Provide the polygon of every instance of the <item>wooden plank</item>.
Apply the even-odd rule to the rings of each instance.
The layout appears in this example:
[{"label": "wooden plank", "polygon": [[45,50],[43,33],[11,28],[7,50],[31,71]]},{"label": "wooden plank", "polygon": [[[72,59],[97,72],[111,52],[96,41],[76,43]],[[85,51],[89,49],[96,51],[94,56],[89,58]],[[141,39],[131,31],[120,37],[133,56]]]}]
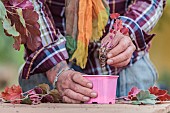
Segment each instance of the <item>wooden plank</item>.
[{"label": "wooden plank", "polygon": [[51,113],[166,113],[170,112],[170,104],[149,105],[143,105],[137,106],[139,105],[120,104],[109,105],[105,104],[57,104],[59,103],[53,104],[48,104],[30,105],[18,105],[6,104],[2,103],[4,104],[0,104],[0,113],[48,113],[46,112]]}]

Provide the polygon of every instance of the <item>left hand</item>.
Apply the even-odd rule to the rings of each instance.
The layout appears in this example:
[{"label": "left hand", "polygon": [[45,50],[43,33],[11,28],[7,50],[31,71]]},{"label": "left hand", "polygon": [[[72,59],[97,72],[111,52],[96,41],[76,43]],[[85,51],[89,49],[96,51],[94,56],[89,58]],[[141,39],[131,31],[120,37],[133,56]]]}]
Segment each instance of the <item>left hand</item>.
[{"label": "left hand", "polygon": [[136,48],[131,39],[129,36],[126,36],[121,33],[117,33],[115,37],[114,38],[115,41],[113,41],[114,44],[112,45],[117,45],[112,49],[111,49],[107,55],[108,58],[107,63],[108,65],[116,67],[122,67],[128,65],[128,64],[130,61],[133,53],[136,49]]}]

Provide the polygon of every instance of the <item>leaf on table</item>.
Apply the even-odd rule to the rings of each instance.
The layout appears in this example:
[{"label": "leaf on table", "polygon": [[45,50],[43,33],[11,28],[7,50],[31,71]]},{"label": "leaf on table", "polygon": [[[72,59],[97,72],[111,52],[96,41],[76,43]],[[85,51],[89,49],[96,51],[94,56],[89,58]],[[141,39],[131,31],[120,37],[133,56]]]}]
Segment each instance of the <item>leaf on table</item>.
[{"label": "leaf on table", "polygon": [[47,94],[48,93],[50,89],[49,85],[44,83],[45,84],[41,84],[37,86],[39,87],[43,90],[43,94]]},{"label": "leaf on table", "polygon": [[45,95],[41,100],[42,103],[54,103],[54,99],[52,95]]},{"label": "leaf on table", "polygon": [[6,87],[5,89],[1,94],[1,96],[3,99],[12,103],[16,103],[19,104],[21,101],[17,99],[21,99],[22,97],[21,92],[22,94],[22,90],[20,86],[13,85],[12,87]]},{"label": "leaf on table", "polygon": [[149,104],[153,105],[156,104],[156,98],[158,98],[154,95],[149,93],[151,92],[147,91],[144,91],[142,90],[136,95],[137,99],[136,101],[132,101],[132,104],[139,104],[137,105],[142,104]]},{"label": "leaf on table", "polygon": [[56,103],[57,103],[61,102],[62,98],[59,93],[57,89],[54,89],[49,92],[49,93],[52,97],[53,96],[55,104]]},{"label": "leaf on table", "polygon": [[170,95],[169,95],[167,90],[163,90],[158,88],[159,87],[153,86],[155,87],[150,87],[149,89],[150,93],[155,95],[156,97],[157,95],[157,99],[161,101],[166,101],[170,100]]},{"label": "leaf on table", "polygon": [[42,88],[38,87],[35,87],[34,90],[36,93],[37,94],[43,94],[44,93]]},{"label": "leaf on table", "polygon": [[137,99],[139,100],[150,99],[155,99],[158,98],[154,95],[152,93],[151,95],[149,91],[145,91],[141,90],[137,95]]},{"label": "leaf on table", "polygon": [[143,104],[150,105],[155,105],[156,104],[156,100],[148,99],[143,99],[145,100],[141,100],[133,101],[132,104],[135,105],[139,105]]},{"label": "leaf on table", "polygon": [[137,100],[137,97],[136,96],[141,90],[136,87],[133,87],[130,91],[129,93],[128,91],[128,98],[131,100]]},{"label": "leaf on table", "polygon": [[28,96],[22,100],[21,103],[23,104],[27,104],[31,105],[32,103],[32,102],[29,96]]}]

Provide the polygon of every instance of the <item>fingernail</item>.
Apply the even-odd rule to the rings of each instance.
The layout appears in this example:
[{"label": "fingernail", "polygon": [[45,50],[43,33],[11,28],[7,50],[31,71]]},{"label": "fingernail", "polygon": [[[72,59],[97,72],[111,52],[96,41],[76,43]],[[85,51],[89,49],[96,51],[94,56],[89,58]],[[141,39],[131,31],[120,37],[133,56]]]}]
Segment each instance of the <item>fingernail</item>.
[{"label": "fingernail", "polygon": [[91,97],[95,98],[96,96],[97,98],[97,93],[91,93]]},{"label": "fingernail", "polygon": [[108,64],[112,64],[113,62],[113,60],[109,59],[107,61]]},{"label": "fingernail", "polygon": [[87,87],[92,88],[92,83],[87,83]]},{"label": "fingernail", "polygon": [[108,53],[107,57],[110,58],[112,57],[112,54]]},{"label": "fingernail", "polygon": [[87,101],[91,98],[88,97],[83,97],[83,101]]}]

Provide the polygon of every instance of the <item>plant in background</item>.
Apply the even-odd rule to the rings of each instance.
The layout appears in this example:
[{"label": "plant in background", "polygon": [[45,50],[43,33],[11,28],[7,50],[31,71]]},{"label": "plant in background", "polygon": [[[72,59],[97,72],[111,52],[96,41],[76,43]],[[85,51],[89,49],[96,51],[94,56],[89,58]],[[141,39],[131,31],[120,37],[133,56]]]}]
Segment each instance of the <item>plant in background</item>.
[{"label": "plant in background", "polygon": [[40,31],[39,29],[40,27],[38,22],[39,16],[34,9],[33,4],[28,0],[0,0],[0,22],[2,23],[4,31],[7,36],[11,36],[13,37],[15,41],[13,45],[13,46],[16,50],[20,50],[20,46],[21,44],[25,44],[26,47],[32,51],[34,51],[39,47],[41,40],[40,35]]}]

